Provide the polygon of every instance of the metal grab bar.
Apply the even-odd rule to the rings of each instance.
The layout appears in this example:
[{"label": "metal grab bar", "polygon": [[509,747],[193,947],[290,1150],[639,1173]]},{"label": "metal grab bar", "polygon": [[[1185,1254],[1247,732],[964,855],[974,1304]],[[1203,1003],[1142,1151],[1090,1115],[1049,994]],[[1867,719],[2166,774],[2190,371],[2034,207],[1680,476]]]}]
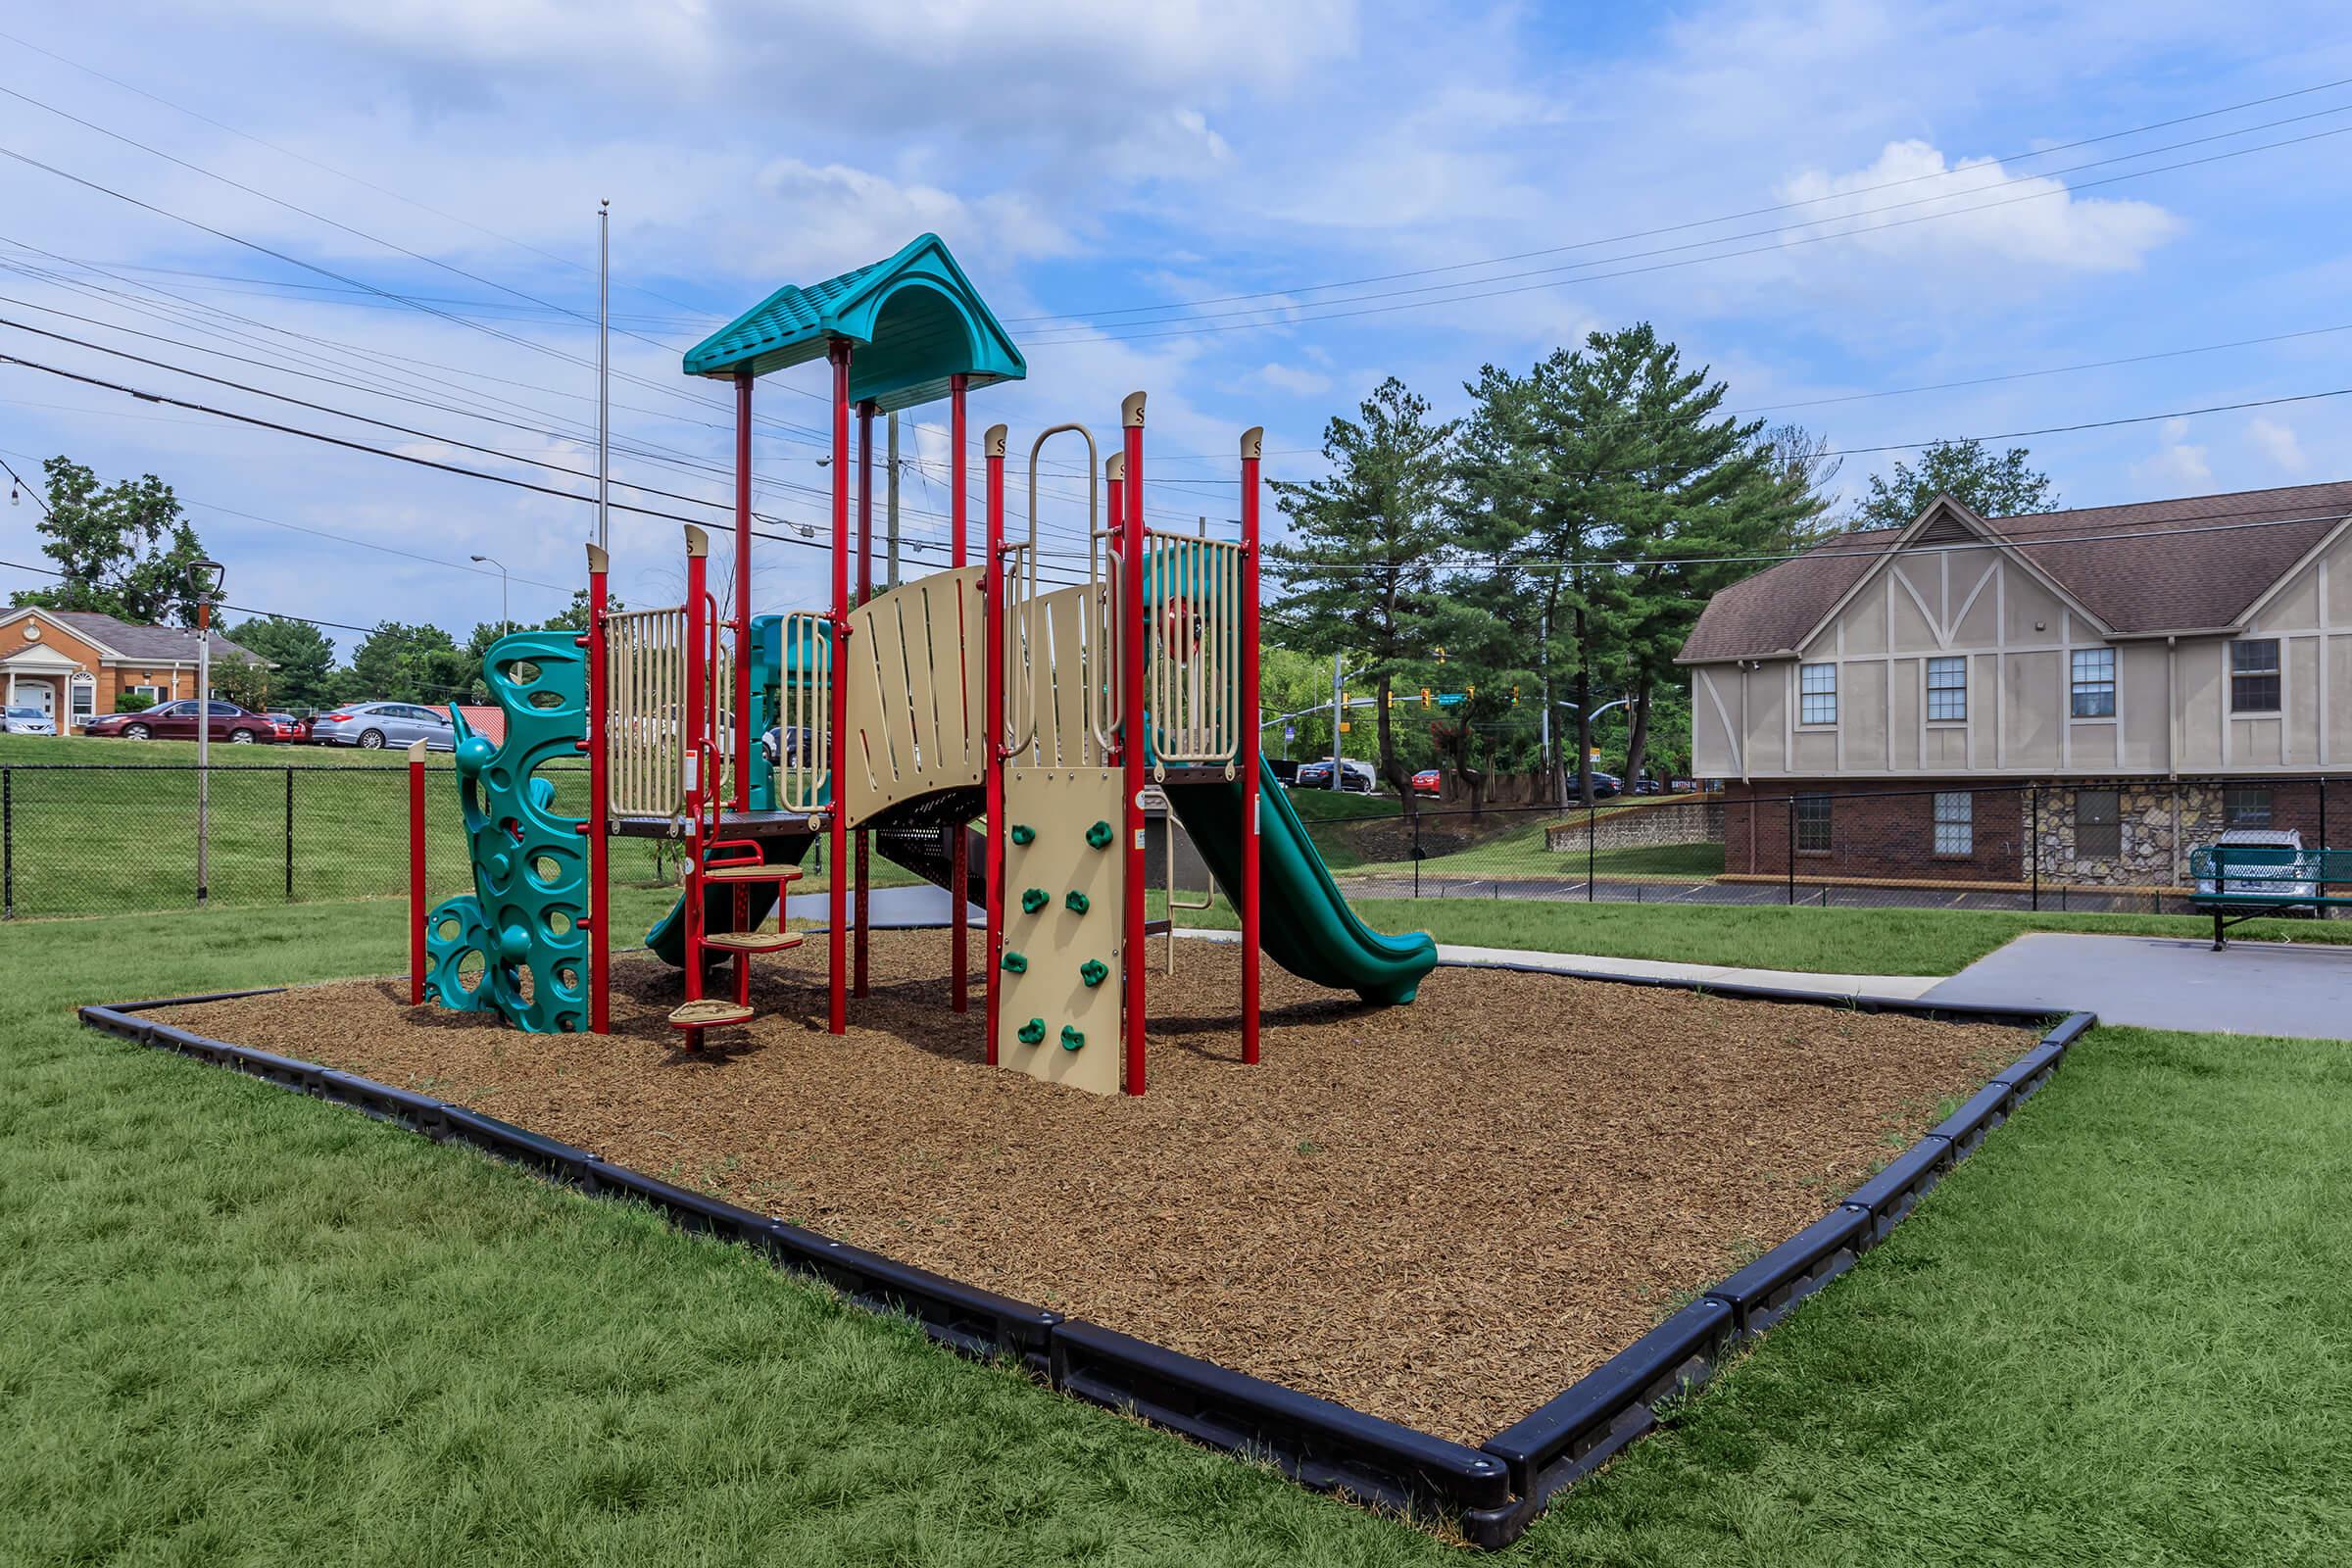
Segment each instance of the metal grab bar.
[{"label": "metal grab bar", "polygon": [[1006,677],[1004,751],[1009,757],[1031,750],[1038,742],[1039,681],[1053,678],[1054,659],[1043,647],[1036,612],[1038,600],[1037,575],[1039,553],[1040,458],[1047,443],[1057,434],[1076,433],[1088,446],[1088,530],[1091,536],[1098,525],[1101,502],[1097,472],[1098,448],[1091,431],[1083,423],[1067,422],[1043,429],[1033,441],[1028,466],[1028,536],[1024,542],[1005,547],[1007,597],[1004,621]]}]

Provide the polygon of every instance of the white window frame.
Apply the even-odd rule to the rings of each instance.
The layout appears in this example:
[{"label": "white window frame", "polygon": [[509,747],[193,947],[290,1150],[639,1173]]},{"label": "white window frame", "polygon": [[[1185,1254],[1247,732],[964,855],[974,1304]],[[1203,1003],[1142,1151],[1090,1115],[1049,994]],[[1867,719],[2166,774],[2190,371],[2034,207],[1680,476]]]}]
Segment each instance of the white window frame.
[{"label": "white window frame", "polygon": [[85,674],[78,674],[70,678],[69,710],[73,724],[82,725],[95,716],[95,679]]},{"label": "white window frame", "polygon": [[[1926,716],[1929,723],[1963,723],[1967,721],[1968,662],[1965,656],[1933,657],[1926,661]],[[1938,711],[1938,698],[1947,699],[1948,711]],[[1938,675],[1957,676],[1957,680],[1938,683]]]},{"label": "white window frame", "polygon": [[[2229,701],[2230,714],[2268,715],[2282,711],[2283,691],[2281,639],[2274,638],[2233,638],[2230,643],[2230,682]],[[2268,678],[2272,684],[2274,699],[2268,706],[2240,706],[2238,699],[2238,682],[2250,676],[2256,678]],[[2240,668],[2239,650],[2266,647],[2271,651],[2269,667]]]},{"label": "white window frame", "polygon": [[1937,792],[1933,799],[1933,853],[1938,857],[1973,857],[1973,792]]},{"label": "white window frame", "polygon": [[[2097,647],[2074,649],[2071,654],[2069,718],[2106,720],[2116,717],[2118,662],[2115,650],[2110,644]],[[2086,691],[2095,699],[2103,694],[2105,710],[2092,712],[2082,711]]]},{"label": "white window frame", "polygon": [[[1834,727],[1838,721],[1838,665],[1834,662],[1800,663],[1798,689],[1798,721],[1800,725],[1817,728]],[[1826,704],[1826,716],[1818,716],[1817,704]],[[1821,683],[1815,684],[1817,675]]]},{"label": "white window frame", "polygon": [[151,683],[128,685],[121,689],[123,695],[141,694],[150,698],[150,707],[160,707],[167,701],[162,687]]}]

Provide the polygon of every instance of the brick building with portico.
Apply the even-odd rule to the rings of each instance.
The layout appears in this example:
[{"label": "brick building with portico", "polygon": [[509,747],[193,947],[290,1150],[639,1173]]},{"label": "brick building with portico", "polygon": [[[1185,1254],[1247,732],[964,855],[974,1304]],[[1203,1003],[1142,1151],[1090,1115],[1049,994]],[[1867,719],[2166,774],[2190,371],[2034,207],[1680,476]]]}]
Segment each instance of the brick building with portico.
[{"label": "brick building with portico", "polygon": [[[7,705],[36,708],[55,721],[60,734],[86,724],[91,717],[116,710],[125,694],[142,694],[157,703],[197,696],[197,633],[190,629],[138,624],[104,613],[24,606],[0,611],[0,697]],[[212,634],[211,658],[216,666],[234,662],[260,662],[259,657],[217,633]]]}]

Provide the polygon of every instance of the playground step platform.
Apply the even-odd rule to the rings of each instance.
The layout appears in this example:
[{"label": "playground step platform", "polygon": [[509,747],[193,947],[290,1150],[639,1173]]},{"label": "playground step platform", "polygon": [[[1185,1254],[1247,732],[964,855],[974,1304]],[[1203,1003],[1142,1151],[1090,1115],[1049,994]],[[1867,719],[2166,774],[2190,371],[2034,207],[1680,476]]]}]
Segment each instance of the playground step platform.
[{"label": "playground step platform", "polygon": [[695,1029],[743,1023],[755,1016],[755,1007],[728,1000],[705,998],[684,1003],[671,1010],[667,1020],[674,1029]]},{"label": "playground step platform", "polygon": [[704,882],[787,884],[801,879],[802,871],[798,866],[772,862],[762,862],[707,867],[701,872]]},{"label": "playground step platform", "polygon": [[803,945],[806,933],[799,931],[771,932],[709,933],[700,938],[703,947],[735,953],[761,954],[789,951]]}]

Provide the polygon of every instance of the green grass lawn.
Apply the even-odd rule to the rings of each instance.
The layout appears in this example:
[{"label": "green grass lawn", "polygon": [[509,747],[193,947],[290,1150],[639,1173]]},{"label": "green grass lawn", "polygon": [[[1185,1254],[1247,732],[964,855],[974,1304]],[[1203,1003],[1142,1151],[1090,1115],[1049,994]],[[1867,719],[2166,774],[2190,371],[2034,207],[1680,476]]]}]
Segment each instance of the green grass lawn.
[{"label": "green grass lawn", "polygon": [[[71,1004],[393,969],[402,934],[381,904],[134,918],[32,924],[9,932],[16,977],[0,1029],[0,1411],[11,1437],[0,1560],[307,1563],[767,1561],[801,1563],[1432,1564],[1463,1561],[1454,1548],[990,1368],[966,1363],[733,1250],[330,1106],[78,1029]],[[2352,1553],[2352,1302],[2337,1286],[2352,1262],[2352,1155],[2340,1136],[2352,1055],[2335,1045],[2102,1031],[1881,1250],[1677,1410],[1664,1429],[1560,1503],[1505,1560],[1545,1564],[2330,1563]]]}]

